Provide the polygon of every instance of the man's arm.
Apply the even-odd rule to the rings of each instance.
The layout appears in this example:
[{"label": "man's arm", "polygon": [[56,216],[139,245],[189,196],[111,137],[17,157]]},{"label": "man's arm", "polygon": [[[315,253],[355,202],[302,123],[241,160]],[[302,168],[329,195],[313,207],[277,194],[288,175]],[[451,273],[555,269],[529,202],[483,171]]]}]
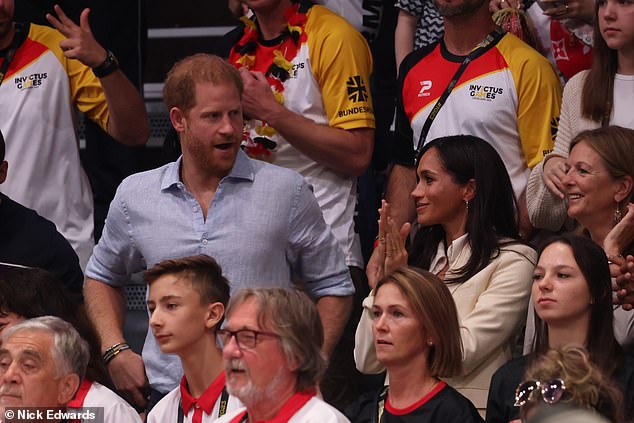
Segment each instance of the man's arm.
[{"label": "man's arm", "polygon": [[264,75],[259,72],[251,72],[241,67],[241,75],[244,83],[243,106],[244,112],[250,117],[264,121],[274,128],[292,145],[307,156],[319,163],[345,174],[357,176],[361,175],[370,163],[374,144],[374,128],[363,128],[347,130],[316,123],[293,112],[277,102]]},{"label": "man's arm", "polygon": [[[122,331],[125,313],[124,304],[124,297],[120,288],[116,288],[91,278],[86,278],[84,289],[84,294],[87,313],[98,334],[100,340],[102,353],[111,346],[121,342],[125,342]],[[126,399],[141,407],[145,407],[147,403],[147,395],[148,383],[142,358],[130,349],[119,352],[107,365],[108,370],[115,386]]]},{"label": "man's arm", "polygon": [[[150,130],[144,103],[137,90],[119,68],[112,73],[100,79],[104,92],[108,109],[109,118],[106,129],[111,136],[124,144],[132,146],[143,145],[148,141]],[[54,9],[58,19],[50,14],[46,15],[48,21],[67,38],[59,43],[64,52],[64,56],[70,59],[76,59],[86,66],[93,68],[103,63],[107,56],[107,52],[95,39],[91,30],[88,18],[90,10],[85,8],[81,13],[79,26],[66,16],[59,6],[55,5]]]},{"label": "man's arm", "polygon": [[329,357],[340,337],[351,313],[353,301],[354,287],[349,270],[345,263],[345,255],[330,228],[324,221],[322,213],[309,185],[302,179],[298,179],[299,184],[295,190],[297,198],[293,202],[297,205],[291,212],[289,227],[289,245],[291,254],[289,254],[291,265],[303,282],[306,293],[315,300],[323,324],[325,340],[321,350]]},{"label": "man's arm", "polygon": [[395,30],[395,48],[396,68],[398,69],[401,63],[406,56],[414,50],[414,40],[418,18],[407,11],[400,9],[399,11],[397,24]]},{"label": "man's arm", "polygon": [[150,130],[148,119],[143,100],[134,86],[123,73],[120,69],[100,79],[105,95],[109,113],[109,118],[107,130],[108,134],[123,144],[131,146],[138,146],[146,144],[150,134]]},{"label": "man's arm", "polygon": [[353,296],[346,296],[342,297],[334,296],[325,296],[318,299],[316,304],[322,323],[324,330],[324,343],[322,347],[322,352],[328,357],[330,357],[341,336],[351,314],[353,302]]},{"label": "man's arm", "polygon": [[410,194],[416,186],[416,174],[413,166],[406,166],[398,164],[394,164],[388,176],[386,191],[386,199],[390,206],[391,210],[390,215],[398,228],[402,227],[403,223],[412,222],[416,217],[414,201]]},{"label": "man's arm", "polygon": [[543,160],[545,155],[554,148],[554,133],[556,133],[560,115],[562,92],[561,84],[551,64],[543,56],[537,55],[527,60],[518,55],[510,59],[510,68],[514,70],[519,100],[517,113],[518,117],[517,123],[521,146],[526,162],[527,167],[531,169]]}]

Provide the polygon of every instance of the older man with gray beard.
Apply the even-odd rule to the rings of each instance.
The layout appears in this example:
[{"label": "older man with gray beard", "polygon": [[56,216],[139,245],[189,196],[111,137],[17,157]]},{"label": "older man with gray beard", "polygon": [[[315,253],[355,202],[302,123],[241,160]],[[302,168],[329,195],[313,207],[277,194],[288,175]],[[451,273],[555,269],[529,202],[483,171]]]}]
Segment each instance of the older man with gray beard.
[{"label": "older man with gray beard", "polygon": [[217,333],[223,344],[223,358],[225,363],[227,389],[230,394],[239,398],[246,407],[224,416],[217,422],[267,421],[272,420],[293,423],[313,421],[322,423],[349,422],[345,416],[316,396],[316,387],[327,364],[320,351],[324,339],[322,325],[316,308],[312,301],[302,292],[275,288],[263,289],[246,289],[238,292],[230,301],[227,311],[227,320],[224,328]]}]

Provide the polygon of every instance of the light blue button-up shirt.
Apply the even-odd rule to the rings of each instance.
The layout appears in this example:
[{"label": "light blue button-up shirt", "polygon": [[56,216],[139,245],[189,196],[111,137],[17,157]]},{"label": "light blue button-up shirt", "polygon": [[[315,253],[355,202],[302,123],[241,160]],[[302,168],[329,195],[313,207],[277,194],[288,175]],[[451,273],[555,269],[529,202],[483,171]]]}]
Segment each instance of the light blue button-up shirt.
[{"label": "light blue button-up shirt", "polygon": [[[311,188],[297,172],[250,159],[240,150],[230,174],[221,180],[207,213],[206,221],[197,201],[180,180],[179,171],[182,159],[153,170],[132,175],[122,182],[110,206],[103,234],[87,265],[86,276],[116,287],[130,284],[130,275],[151,267],[162,260],[206,253],[216,259],[230,283],[232,292],[242,287],[293,287],[292,275],[298,275],[303,290],[314,299],[324,296],[348,296],[355,292],[345,261],[345,255],[325,222]],[[142,355],[151,387],[161,392],[167,392],[178,385],[182,372],[178,357],[161,353],[149,328]]]}]

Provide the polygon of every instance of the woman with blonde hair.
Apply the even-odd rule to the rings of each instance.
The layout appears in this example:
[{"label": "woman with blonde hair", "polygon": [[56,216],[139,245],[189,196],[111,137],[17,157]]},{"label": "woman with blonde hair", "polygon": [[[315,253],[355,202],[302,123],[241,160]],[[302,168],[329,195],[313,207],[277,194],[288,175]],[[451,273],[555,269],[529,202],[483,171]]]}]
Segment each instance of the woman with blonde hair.
[{"label": "woman with blonde hair", "polygon": [[523,421],[535,415],[539,408],[556,404],[566,404],[576,408],[592,410],[600,414],[611,422],[620,423],[624,421],[623,408],[623,396],[619,389],[610,378],[603,373],[600,368],[593,363],[587,351],[580,347],[569,346],[548,351],[533,363],[526,372],[524,379],[517,387],[515,397],[515,406],[520,408],[520,413]]},{"label": "woman with blonde hair", "polygon": [[460,375],[462,368],[462,355],[459,326],[456,308],[448,288],[433,273],[415,268],[400,268],[377,282],[371,313],[373,340],[377,358],[390,374],[390,384],[362,411],[349,416],[354,423],[376,420],[382,423],[439,421],[461,423],[482,422],[482,419],[471,402],[440,379]]}]

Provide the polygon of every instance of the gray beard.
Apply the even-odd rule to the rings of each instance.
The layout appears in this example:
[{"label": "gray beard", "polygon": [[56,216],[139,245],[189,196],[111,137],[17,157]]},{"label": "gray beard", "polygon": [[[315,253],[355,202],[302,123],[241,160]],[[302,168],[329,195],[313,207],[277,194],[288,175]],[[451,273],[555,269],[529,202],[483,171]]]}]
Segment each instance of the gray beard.
[{"label": "gray beard", "polygon": [[227,379],[226,384],[227,392],[231,395],[237,397],[248,408],[264,401],[276,401],[276,394],[284,376],[281,368],[271,381],[264,387],[258,387],[254,385],[250,377],[248,370],[246,370],[246,374],[249,379],[248,383],[240,388],[234,388],[231,383],[230,378]]}]

